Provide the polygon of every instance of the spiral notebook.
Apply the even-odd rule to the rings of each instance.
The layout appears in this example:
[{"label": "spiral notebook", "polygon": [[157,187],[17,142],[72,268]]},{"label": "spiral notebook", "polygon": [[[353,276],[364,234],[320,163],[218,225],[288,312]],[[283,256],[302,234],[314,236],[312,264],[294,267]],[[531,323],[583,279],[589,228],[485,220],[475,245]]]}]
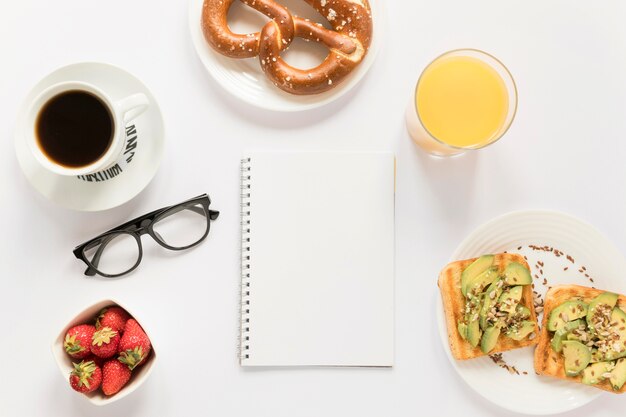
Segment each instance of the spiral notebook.
[{"label": "spiral notebook", "polygon": [[253,152],[245,155],[241,164],[241,184],[242,230],[240,363],[244,366],[393,366],[395,157],[390,153],[369,153]]}]

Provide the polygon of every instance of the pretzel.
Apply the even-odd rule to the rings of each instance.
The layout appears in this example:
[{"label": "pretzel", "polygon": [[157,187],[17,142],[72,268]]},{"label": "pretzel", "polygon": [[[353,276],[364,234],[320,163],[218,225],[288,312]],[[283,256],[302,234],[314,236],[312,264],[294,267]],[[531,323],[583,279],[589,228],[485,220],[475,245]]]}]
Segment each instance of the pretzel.
[{"label": "pretzel", "polygon": [[[373,26],[368,0],[304,0],[327,19],[334,30],[326,29],[320,24],[293,15],[283,6],[272,0],[240,0],[241,2],[272,19],[263,26],[260,32],[245,34],[236,34],[231,31],[227,23],[228,12],[235,0],[204,0],[201,23],[205,39],[218,53],[233,58],[248,58],[257,57],[266,76],[279,88],[289,93],[300,95],[317,94],[331,89],[342,82],[364,58],[370,46]],[[321,64],[311,69],[299,69],[287,64],[279,55],[288,48],[295,37],[324,44],[328,47],[329,53]]]}]

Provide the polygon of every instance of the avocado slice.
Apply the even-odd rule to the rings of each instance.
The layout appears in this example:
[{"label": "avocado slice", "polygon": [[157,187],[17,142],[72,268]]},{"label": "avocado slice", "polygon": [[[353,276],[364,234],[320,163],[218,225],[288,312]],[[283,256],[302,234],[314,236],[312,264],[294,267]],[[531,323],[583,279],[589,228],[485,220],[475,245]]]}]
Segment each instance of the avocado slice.
[{"label": "avocado slice", "polygon": [[525,266],[520,263],[516,262],[510,262],[506,267],[503,274],[505,278],[505,282],[509,285],[513,286],[520,285],[530,285],[532,282],[532,278],[529,270]]},{"label": "avocado slice", "polygon": [[568,338],[571,331],[578,328],[585,323],[581,318],[577,320],[571,321],[565,324],[565,327],[556,331],[552,337],[550,344],[552,348],[556,353],[560,353],[563,349],[563,342],[570,339]]},{"label": "avocado slice", "polygon": [[467,340],[467,335],[468,325],[462,321],[460,319],[458,322],[457,328],[460,335],[462,339]]},{"label": "avocado slice", "polygon": [[590,365],[585,368],[583,371],[582,383],[589,385],[594,385],[599,383],[606,379],[606,375],[614,368],[614,362],[598,362]]},{"label": "avocado slice", "polygon": [[479,321],[477,318],[476,320],[470,321],[467,328],[467,336],[466,340],[472,345],[470,346],[477,347],[479,342],[481,338],[481,330],[479,325]]},{"label": "avocado slice", "polygon": [[606,362],[604,361],[603,361],[600,354],[596,348],[591,348],[591,359],[590,363],[602,362]]},{"label": "avocado slice", "polygon": [[519,315],[521,319],[525,319],[529,318],[531,314],[530,309],[523,305],[519,304],[517,305],[515,314]]},{"label": "avocado slice", "polygon": [[563,303],[552,310],[550,314],[547,326],[549,331],[555,331],[565,327],[565,323],[587,316],[588,308],[587,304],[579,300],[571,300]]},{"label": "avocado slice", "polygon": [[619,342],[626,346],[626,313],[620,307],[615,307],[612,312],[611,317],[611,323],[614,324],[613,328],[619,337]]},{"label": "avocado slice", "polygon": [[590,363],[594,364],[592,363],[602,362],[602,359],[600,354],[599,353],[597,348],[591,348],[591,358]]},{"label": "avocado slice", "polygon": [[[610,333],[617,333],[617,339],[612,342],[612,348],[603,356],[603,360],[615,360],[626,356],[626,313],[618,307],[614,307],[612,311],[610,320],[611,326]],[[617,350],[613,347],[619,348]]]},{"label": "avocado slice", "polygon": [[[480,321],[480,325],[481,329],[485,330],[489,326],[487,320],[487,316],[493,305],[495,305],[496,301],[500,296],[502,292],[503,284],[502,279],[498,279],[491,283],[491,285],[487,289],[484,296],[482,305],[479,313]],[[493,297],[490,295],[493,294]]]},{"label": "avocado slice", "polygon": [[612,370],[610,380],[613,389],[617,391],[623,387],[626,382],[626,359],[619,359],[616,363],[615,368]]},{"label": "avocado slice", "polygon": [[591,353],[589,348],[585,345],[576,341],[562,341],[563,348],[562,350],[564,358],[565,368],[567,376],[576,376],[589,365],[591,358]]},{"label": "avocado slice", "polygon": [[484,333],[481,340],[481,349],[483,353],[488,354],[494,348],[497,343],[501,330],[500,326],[492,326],[487,328]]},{"label": "avocado slice", "polygon": [[462,272],[461,277],[461,287],[463,295],[467,297],[467,292],[468,284],[477,276],[484,272],[492,266],[494,261],[494,255],[483,255],[476,260],[471,264]]},{"label": "avocado slice", "polygon": [[486,287],[493,283],[498,277],[498,270],[496,267],[492,267],[475,277],[468,283],[467,290],[466,298],[478,297],[485,287]]},{"label": "avocado slice", "polygon": [[515,330],[511,330],[506,333],[506,336],[514,340],[518,341],[522,340],[531,334],[535,329],[535,323],[531,321],[524,321],[519,324]]},{"label": "avocado slice", "polygon": [[582,340],[579,334],[575,334],[574,332],[568,332],[568,333],[565,339],[568,340],[580,341],[581,343],[585,344],[589,341],[583,340]]},{"label": "avocado slice", "polygon": [[523,290],[523,286],[519,285],[511,288],[506,291],[504,291],[498,300],[499,306],[499,310],[503,312],[508,312],[511,316],[516,310],[516,308],[520,301],[522,296]]},{"label": "avocado slice", "polygon": [[581,327],[586,325],[586,322],[582,319],[576,319],[578,320],[571,321],[565,324],[565,327],[556,331],[553,339],[559,335],[562,340],[571,340],[580,341],[585,345],[585,341],[581,341],[579,336],[573,334],[573,331]]},{"label": "avocado slice", "polygon": [[551,346],[554,351],[558,353],[562,352],[562,344],[565,339],[566,341],[566,337],[570,333],[564,329],[561,329],[556,332],[551,340]]},{"label": "avocado slice", "polygon": [[589,304],[588,312],[586,318],[588,325],[589,329],[593,331],[594,327],[592,323],[592,318],[596,311],[596,309],[599,305],[603,304],[609,306],[612,310],[616,304],[618,299],[618,295],[613,293],[608,292],[604,292],[593,299]]}]

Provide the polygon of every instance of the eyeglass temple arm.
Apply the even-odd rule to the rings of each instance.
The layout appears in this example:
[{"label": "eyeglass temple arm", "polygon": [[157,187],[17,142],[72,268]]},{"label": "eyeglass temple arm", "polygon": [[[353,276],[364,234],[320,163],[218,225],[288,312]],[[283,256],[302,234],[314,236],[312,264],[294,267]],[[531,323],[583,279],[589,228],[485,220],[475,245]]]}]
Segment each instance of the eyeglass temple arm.
[{"label": "eyeglass temple arm", "polygon": [[[109,232],[122,230],[126,230],[130,226],[135,226],[140,227],[142,222],[146,219],[154,218],[157,214],[171,210],[174,206],[175,210],[171,213],[173,214],[182,210],[187,209],[197,213],[201,215],[206,215],[203,207],[194,206],[186,206],[185,203],[181,203],[178,205],[176,205],[159,209],[136,218],[127,222],[108,231]],[[214,221],[219,215],[218,211],[209,210],[209,218]]]},{"label": "eyeglass temple arm", "polygon": [[142,223],[145,219],[149,219],[154,217],[161,212],[162,212],[170,208],[169,207],[167,208],[162,208],[151,212],[131,220],[104,233],[108,233],[116,231],[121,231],[128,230],[130,226],[135,226],[136,228],[140,228]]},{"label": "eyeglass temple arm", "polygon": [[[194,212],[203,216],[206,216],[205,211],[203,207],[200,207],[196,205],[191,206],[187,206],[181,205],[180,207],[176,207],[176,208],[172,210],[171,214],[174,214],[181,211],[186,209]],[[209,210],[208,217],[212,220],[216,220],[219,216],[219,211]]]},{"label": "eyeglass temple arm", "polygon": [[[115,231],[126,230],[130,226],[135,226],[139,227],[144,220],[155,217],[159,213],[169,210],[173,207],[180,206],[181,209],[186,208],[190,208],[189,206],[185,206],[186,203],[205,197],[208,199],[208,194],[204,194],[181,203],[166,207],[161,208],[128,221],[116,227],[111,229],[103,234],[109,233]],[[204,210],[199,208],[195,206],[191,206],[191,208],[198,213],[203,215],[205,214]],[[209,209],[211,220],[215,220],[219,214]],[[209,202],[210,205],[210,199]]]}]

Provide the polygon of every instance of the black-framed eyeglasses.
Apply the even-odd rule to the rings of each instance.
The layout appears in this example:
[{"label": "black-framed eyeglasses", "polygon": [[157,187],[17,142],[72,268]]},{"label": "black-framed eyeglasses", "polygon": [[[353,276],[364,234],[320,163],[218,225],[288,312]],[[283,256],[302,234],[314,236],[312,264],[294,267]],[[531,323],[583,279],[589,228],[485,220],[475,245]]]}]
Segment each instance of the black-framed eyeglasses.
[{"label": "black-framed eyeglasses", "polygon": [[117,277],[133,271],[140,264],[143,254],[141,236],[148,233],[158,244],[167,249],[176,251],[190,248],[197,245],[205,239],[209,232],[211,220],[216,220],[220,212],[208,209],[211,202],[207,193],[199,196],[178,204],[159,209],[129,221],[98,236],[76,247],[73,252],[76,257],[86,263],[88,267],[85,271],[85,275],[92,276],[96,274],[106,277]]}]

